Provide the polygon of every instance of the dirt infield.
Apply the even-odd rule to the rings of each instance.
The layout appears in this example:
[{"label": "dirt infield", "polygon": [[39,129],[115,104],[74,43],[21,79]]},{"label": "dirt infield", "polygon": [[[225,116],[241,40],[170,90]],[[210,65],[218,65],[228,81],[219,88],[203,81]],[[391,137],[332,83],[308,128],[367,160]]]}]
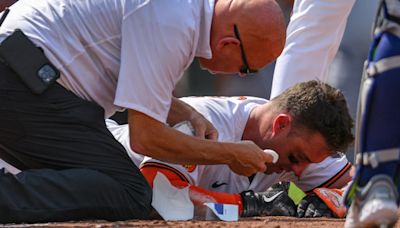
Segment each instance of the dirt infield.
[{"label": "dirt infield", "polygon": [[[134,220],[119,222],[93,221],[77,222],[53,223],[31,224],[8,224],[0,226],[1,227],[20,228],[33,227],[37,228],[40,227],[47,228],[51,227],[62,228],[76,228],[91,227],[96,228],[119,227],[193,227],[262,227],[285,228],[302,228],[321,227],[328,228],[333,227],[338,228],[344,226],[344,219],[314,218],[316,219],[302,219],[290,217],[254,217],[256,218],[243,219],[237,222],[207,221],[190,221],[168,222],[161,220]],[[398,222],[395,227],[400,228],[400,224]]]}]

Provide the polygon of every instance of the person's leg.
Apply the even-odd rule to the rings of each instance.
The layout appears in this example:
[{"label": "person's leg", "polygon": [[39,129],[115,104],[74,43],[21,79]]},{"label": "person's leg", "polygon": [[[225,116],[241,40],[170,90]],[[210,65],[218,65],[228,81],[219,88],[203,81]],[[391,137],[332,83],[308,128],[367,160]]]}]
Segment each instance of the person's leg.
[{"label": "person's leg", "polygon": [[[86,219],[100,219],[117,220],[146,217],[150,208],[151,198],[151,189],[137,168],[129,158],[123,146],[117,142],[107,129],[104,122],[104,110],[95,104],[90,102],[84,101],[57,84],[53,85],[43,94],[39,96],[33,95],[29,90],[10,69],[0,64],[0,157],[21,169],[21,173],[14,176],[0,172],[0,222],[29,222]],[[9,200],[11,195],[13,200]]]},{"label": "person's leg", "polygon": [[[65,221],[74,220],[94,219],[117,220],[142,217],[143,212],[138,213],[142,209],[135,205],[131,205],[128,203],[135,203],[122,185],[109,176],[97,171],[88,169],[76,169],[55,170],[47,169],[26,170],[15,176],[9,173],[5,173],[0,170],[0,212],[0,223],[33,222]],[[136,195],[137,199],[141,198],[141,195]]]},{"label": "person's leg", "polygon": [[373,30],[373,40],[366,63],[360,89],[359,102],[357,117],[355,148],[357,155],[357,167],[352,184],[347,190],[345,200],[346,204],[350,206],[344,227],[393,227],[399,218],[398,210],[400,183],[399,177],[400,171],[400,138],[398,133],[400,126],[400,101],[398,97],[400,85],[400,32],[400,23],[392,18],[400,18],[400,2],[396,0],[386,0],[379,3],[376,19]]}]

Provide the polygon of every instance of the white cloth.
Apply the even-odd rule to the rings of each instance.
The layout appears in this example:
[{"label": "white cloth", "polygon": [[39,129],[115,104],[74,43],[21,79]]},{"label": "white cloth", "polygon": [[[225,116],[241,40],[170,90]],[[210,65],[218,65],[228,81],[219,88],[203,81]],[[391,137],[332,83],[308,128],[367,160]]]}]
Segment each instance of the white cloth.
[{"label": "white cloth", "polygon": [[[271,174],[257,173],[251,183],[247,177],[238,175],[230,170],[227,165],[195,165],[185,166],[163,162],[137,154],[129,148],[128,125],[119,125],[111,120],[107,120],[107,126],[114,135],[123,145],[127,150],[130,157],[136,165],[145,162],[153,162],[162,163],[174,168],[186,176],[190,183],[209,190],[230,193],[239,193],[245,190],[264,191],[273,184],[282,181],[293,181],[304,190],[308,191],[320,185],[329,180],[337,174],[346,166],[348,162],[345,156],[337,157],[329,157],[320,163],[309,165],[303,172],[301,177],[297,178],[293,172],[286,172],[278,174]],[[219,133],[218,141],[229,142],[236,142],[241,140],[245,126],[251,111],[257,106],[269,102],[264,99],[252,97],[188,97],[180,99],[192,106],[206,118],[213,123]]]},{"label": "white cloth", "polygon": [[354,4],[355,0],[327,0],[323,1],[311,0],[295,0],[293,11],[287,31],[287,35],[285,47],[282,53],[276,63],[271,91],[271,99],[281,93],[289,87],[297,83],[306,81],[316,79],[326,82],[329,68],[337,51],[344,32],[348,16]]},{"label": "white cloth", "polygon": [[173,88],[195,56],[211,58],[211,50],[209,44],[211,23],[214,6],[214,0],[204,1],[183,1],[175,0],[161,1],[139,0],[82,0],[78,1],[62,0],[43,0],[39,1],[21,0],[11,6],[10,12],[0,29],[0,42],[19,27],[34,43],[44,49],[45,54],[56,67],[61,71],[60,84],[80,97],[90,101],[94,101],[105,109],[105,116],[109,117],[117,110],[124,108],[130,108],[140,111],[161,122],[165,122],[170,105]]}]

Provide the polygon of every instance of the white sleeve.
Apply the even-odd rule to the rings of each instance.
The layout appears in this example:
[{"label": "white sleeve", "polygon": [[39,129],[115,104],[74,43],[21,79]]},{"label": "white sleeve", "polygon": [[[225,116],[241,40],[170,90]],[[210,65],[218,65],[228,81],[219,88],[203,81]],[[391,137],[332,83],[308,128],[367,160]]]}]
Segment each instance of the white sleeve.
[{"label": "white sleeve", "polygon": [[[348,161],[345,155],[342,156],[328,157],[320,163],[312,163],[306,167],[302,174],[295,183],[299,187],[304,191],[309,191],[315,188],[322,187],[342,187],[348,182],[339,184],[335,182],[342,182],[344,179],[341,177],[346,176],[346,173],[350,171],[351,165]],[[349,179],[346,180],[349,181]]]},{"label": "white sleeve", "polygon": [[106,119],[105,121],[108,129],[113,135],[116,140],[120,142],[125,149],[128,155],[131,159],[134,164],[138,167],[144,159],[144,155],[139,154],[133,151],[130,146],[129,127],[127,124],[119,125],[118,123],[111,119]]},{"label": "white sleeve", "polygon": [[271,91],[271,99],[281,93],[289,87],[297,83],[315,79],[326,81],[329,67],[337,51],[344,32],[348,16],[356,0],[326,0],[322,1],[312,0],[295,0],[293,11],[287,31],[286,45],[282,53],[276,63]]},{"label": "white sleeve", "polygon": [[[166,1],[149,2],[149,4],[125,16],[122,23],[121,64],[117,85],[117,89],[114,104],[122,107],[136,110],[145,114],[161,122],[165,122],[171,104],[172,94],[175,85],[182,75],[185,68],[191,60],[191,54],[193,46],[193,32],[194,25],[190,24],[191,20],[180,22],[180,15],[174,7]],[[164,7],[163,12],[159,7]]]}]

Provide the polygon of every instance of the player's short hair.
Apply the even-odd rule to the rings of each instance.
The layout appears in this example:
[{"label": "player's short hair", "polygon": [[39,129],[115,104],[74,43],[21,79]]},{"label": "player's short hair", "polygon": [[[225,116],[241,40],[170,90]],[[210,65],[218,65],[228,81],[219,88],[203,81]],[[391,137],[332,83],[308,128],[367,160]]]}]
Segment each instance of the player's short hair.
[{"label": "player's short hair", "polygon": [[349,112],[347,103],[343,93],[339,90],[325,83],[316,80],[312,80],[294,85],[272,100],[272,101],[277,103],[277,108],[281,111],[286,111],[290,113],[294,119],[293,123],[295,128],[304,128],[313,132],[319,132],[325,139],[328,146],[331,150],[344,152],[354,140],[354,136],[352,133],[352,129],[354,125],[353,120]]}]

